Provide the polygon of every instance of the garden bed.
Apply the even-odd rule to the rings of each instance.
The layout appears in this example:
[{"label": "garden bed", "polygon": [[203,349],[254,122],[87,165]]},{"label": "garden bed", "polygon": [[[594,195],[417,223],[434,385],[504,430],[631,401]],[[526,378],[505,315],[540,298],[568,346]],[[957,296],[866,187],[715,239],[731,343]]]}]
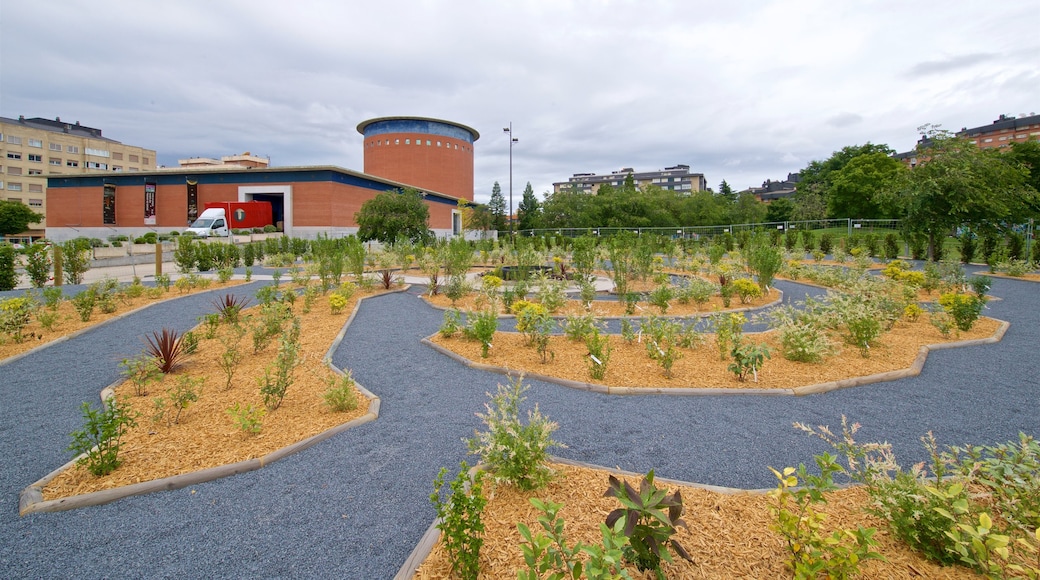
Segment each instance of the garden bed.
[{"label": "garden bed", "polygon": [[[68,468],[49,481],[42,491],[44,501],[63,498],[145,482],[261,457],[339,425],[352,421],[368,413],[369,400],[355,388],[358,405],[353,411],[333,412],[324,405],[323,394],[329,387],[327,380],[334,373],[325,365],[324,357],[361,297],[379,293],[359,291],[339,314],[331,313],[327,295],[318,298],[309,313],[301,313],[303,297],[296,300],[294,311],[301,320],[300,342],[302,361],[295,370],[294,380],[279,407],[263,416],[261,431],[254,435],[240,429],[227,411],[236,405],[264,408],[258,380],[274,359],[278,349],[277,339],[258,354],[254,354],[248,333],[240,343],[245,358],[237,365],[231,388],[225,389],[226,377],[218,365],[225,348],[219,337],[201,340],[197,352],[187,357],[179,369],[164,378],[162,382],[149,385],[147,395],[137,396],[132,382],[124,382],[115,387],[115,396],[127,401],[138,415],[137,426],[122,437],[121,466],[107,476],[95,477],[83,467]],[[204,381],[199,399],[184,409],[177,423],[152,419],[156,411],[154,399],[176,385],[180,377],[200,378]]]},{"label": "garden bed", "polygon": [[[680,527],[674,537],[693,556],[692,564],[679,559],[675,564],[662,564],[666,577],[671,579],[738,578],[778,578],[791,577],[784,564],[788,553],[783,538],[769,529],[775,518],[769,513],[767,496],[763,493],[741,492],[726,493],[697,487],[680,487],[687,527]],[[551,465],[559,474],[546,488],[531,492],[522,492],[513,486],[485,484],[488,503],[481,517],[485,525],[484,542],[480,552],[481,578],[515,578],[518,570],[527,570],[520,547],[521,539],[516,524],[523,521],[534,532],[542,531],[536,519],[541,513],[528,503],[530,498],[547,499],[564,505],[560,514],[566,525],[565,534],[570,545],[579,542],[598,545],[602,539],[598,526],[619,503],[612,497],[603,497],[608,483],[607,471],[556,463]],[[926,560],[890,535],[884,522],[861,511],[870,499],[862,488],[851,488],[826,494],[830,501],[819,509],[828,514],[825,529],[872,527],[877,529],[878,550],[887,561],[869,561],[862,564],[860,578],[874,579],[925,578],[955,579],[980,577],[964,567],[943,567]],[[438,541],[415,573],[416,580],[440,580],[453,578],[446,552]],[[631,566],[628,571],[634,579],[652,579],[652,572],[641,573]],[[658,478],[658,487],[672,491],[677,487]],[[631,483],[638,488],[639,477],[624,477]]]},{"label": "garden bed", "polygon": [[781,356],[774,332],[745,334],[745,342],[770,344],[772,355],[758,372],[758,381],[739,382],[728,369],[731,358],[721,359],[712,334],[706,334],[704,343],[696,349],[682,349],[683,356],[673,364],[671,379],[666,377],[661,367],[647,356],[645,345],[638,342],[630,344],[617,335],[609,336],[613,350],[603,380],[590,378],[588,350],[584,343],[557,336],[551,337],[549,349],[556,354],[549,363],[543,364],[535,348],[528,345],[523,334],[496,332],[488,358],[481,358],[481,343],[459,337],[445,338],[438,334],[430,337],[430,341],[472,362],[578,382],[617,387],[758,389],[787,389],[904,369],[912,366],[922,346],[991,337],[1000,329],[1001,321],[981,317],[971,331],[945,337],[923,316],[916,322],[899,321],[864,358],[857,347],[842,345],[839,354],[827,358],[821,363],[807,363],[788,361]]}]

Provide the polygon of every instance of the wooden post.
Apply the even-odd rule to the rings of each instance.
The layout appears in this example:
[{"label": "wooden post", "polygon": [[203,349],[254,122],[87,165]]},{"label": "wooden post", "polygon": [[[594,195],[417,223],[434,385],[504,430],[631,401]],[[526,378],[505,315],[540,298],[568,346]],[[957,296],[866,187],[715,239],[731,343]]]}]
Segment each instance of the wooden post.
[{"label": "wooden post", "polygon": [[157,240],[155,244],[155,276],[159,276],[162,275],[163,251],[162,242]]},{"label": "wooden post", "polygon": [[52,244],[53,256],[53,269],[54,277],[53,282],[54,286],[62,286],[63,270],[63,262],[62,247],[58,244]]}]

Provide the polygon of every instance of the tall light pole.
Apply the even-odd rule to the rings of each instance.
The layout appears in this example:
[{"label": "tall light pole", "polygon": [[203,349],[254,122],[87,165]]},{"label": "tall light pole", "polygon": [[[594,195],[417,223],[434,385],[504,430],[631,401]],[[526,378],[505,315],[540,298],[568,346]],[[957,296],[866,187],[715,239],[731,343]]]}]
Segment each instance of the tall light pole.
[{"label": "tall light pole", "polygon": [[508,215],[510,235],[512,236],[514,231],[513,210],[513,196],[512,167],[512,154],[513,144],[519,141],[518,139],[513,137],[511,120],[509,126],[504,128],[503,131],[509,135],[509,213]]}]

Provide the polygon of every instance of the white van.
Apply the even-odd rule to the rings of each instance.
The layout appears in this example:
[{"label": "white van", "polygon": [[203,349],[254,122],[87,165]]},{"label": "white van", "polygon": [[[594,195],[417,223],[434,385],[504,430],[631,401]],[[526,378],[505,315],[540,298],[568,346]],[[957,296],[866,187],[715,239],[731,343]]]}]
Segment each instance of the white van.
[{"label": "white van", "polygon": [[184,233],[193,233],[199,237],[205,238],[210,237],[228,237],[229,231],[224,208],[210,208],[203,211],[196,221],[192,223],[190,227],[186,229]]}]

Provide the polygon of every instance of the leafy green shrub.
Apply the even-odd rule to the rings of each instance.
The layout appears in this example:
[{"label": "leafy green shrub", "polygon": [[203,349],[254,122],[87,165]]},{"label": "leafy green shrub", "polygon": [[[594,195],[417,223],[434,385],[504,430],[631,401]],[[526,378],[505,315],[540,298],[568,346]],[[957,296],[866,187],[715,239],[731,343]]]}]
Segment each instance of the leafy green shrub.
[{"label": "leafy green shrub", "polygon": [[551,438],[559,425],[542,416],[537,407],[528,411],[527,424],[522,423],[520,417],[520,404],[526,399],[523,395],[527,388],[520,377],[511,380],[508,386],[499,385],[496,395],[488,394],[491,401],[485,405],[486,413],[477,415],[488,430],[474,433],[474,437],[467,440],[468,453],[478,455],[497,481],[507,482],[523,490],[533,490],[543,486],[553,477],[553,472],[546,464],[549,448],[562,445]]},{"label": "leafy green shrub", "polygon": [[299,318],[293,318],[289,330],[283,332],[279,340],[279,350],[274,363],[273,374],[270,366],[264,371],[264,376],[259,379],[260,390],[266,408],[273,411],[279,407],[288,389],[294,381],[293,373],[300,360],[300,322]]},{"label": "leafy green shrub", "polygon": [[728,366],[728,370],[736,375],[739,382],[744,382],[750,373],[754,378],[754,382],[757,382],[757,371],[761,366],[766,358],[770,358],[770,351],[766,345],[736,344],[730,352],[734,362]]},{"label": "leafy green shrub", "polygon": [[939,303],[948,314],[952,316],[958,329],[965,332],[971,330],[981,313],[986,301],[985,297],[977,294],[947,293],[940,296]]},{"label": "leafy green shrub", "polygon": [[471,314],[468,318],[466,327],[463,332],[466,337],[472,340],[478,340],[481,344],[481,354],[482,358],[487,358],[494,339],[494,335],[497,330],[498,322],[497,316],[494,311],[490,309]]},{"label": "leafy green shrub", "polygon": [[[563,504],[532,498],[528,502],[542,513],[537,519],[545,533],[533,534],[526,524],[518,522],[517,527],[522,539],[521,547],[528,570],[518,571],[518,580],[540,580],[547,578],[556,580],[585,577],[607,580],[616,580],[630,577],[623,567],[623,553],[629,546],[627,537],[622,533],[622,521],[611,528],[601,523],[600,530],[603,539],[601,545],[587,545],[579,542],[569,548],[565,536],[565,522],[559,514]],[[581,556],[587,556],[587,560],[582,560]]]},{"label": "leafy green shrub", "polygon": [[461,313],[457,310],[453,309],[449,309],[444,312],[442,324],[439,330],[440,335],[445,338],[449,338],[463,330]]},{"label": "leafy green shrub", "polygon": [[450,491],[446,500],[441,497],[448,469],[442,468],[434,482],[434,492],[429,496],[438,517],[437,528],[442,531],[441,539],[451,564],[451,572],[467,580],[475,580],[479,574],[479,552],[483,542],[484,525],[481,516],[487,502],[482,493],[483,472],[477,471],[471,483],[469,475],[469,465],[462,460],[458,475],[449,485]]},{"label": "leafy green shrub", "polygon": [[825,254],[830,254],[833,248],[833,234],[826,232],[821,235],[819,242],[819,250]]},{"label": "leafy green shrub", "polygon": [[681,495],[678,489],[670,495],[654,485],[654,470],[650,471],[642,480],[638,493],[627,481],[621,481],[613,475],[609,476],[609,484],[606,495],[615,497],[623,506],[607,514],[605,525],[612,529],[621,522],[623,532],[629,541],[629,545],[623,552],[626,560],[636,565],[640,571],[653,571],[661,575],[660,565],[662,560],[671,563],[672,559],[669,548],[682,558],[692,562],[692,558],[673,536],[678,526],[687,526],[681,518],[684,510]]},{"label": "leafy green shrub", "polygon": [[889,232],[884,236],[884,255],[885,259],[892,260],[898,258],[900,251],[900,246],[897,234]]},{"label": "leafy green shrub", "polygon": [[[787,565],[798,579],[831,578],[849,578],[857,573],[861,562],[871,559],[884,559],[875,549],[878,540],[873,539],[875,528],[836,531],[826,537],[821,528],[826,516],[816,507],[827,502],[823,493],[837,489],[833,481],[833,475],[841,470],[834,457],[826,453],[814,458],[822,474],[810,475],[803,464],[796,470],[791,467],[784,468],[783,472],[770,468],[778,480],[777,488],[769,492],[771,512],[776,521],[770,527],[784,538],[790,555]],[[804,484],[798,488],[800,480]]]},{"label": "leafy green shrub", "polygon": [[720,360],[725,360],[730,352],[732,347],[741,343],[743,335],[743,325],[747,322],[747,318],[741,313],[726,313],[718,312],[711,317],[712,323],[715,333],[716,342],[720,356]]},{"label": "leafy green shrub", "polygon": [[341,376],[332,376],[327,379],[328,388],[323,394],[323,398],[326,405],[334,412],[344,412],[356,409],[359,403],[357,392],[355,388],[356,384],[348,370]]},{"label": "leafy green shrub", "polygon": [[30,282],[34,288],[42,288],[50,281],[52,262],[48,245],[41,243],[33,243],[28,246],[25,251],[26,255],[25,269],[30,279]]},{"label": "leafy green shrub", "polygon": [[764,291],[772,285],[774,277],[781,269],[783,265],[783,252],[778,248],[770,245],[758,244],[751,248],[750,254],[748,257],[748,264],[751,270],[757,275],[759,287]]},{"label": "leafy green shrub", "polygon": [[266,414],[266,409],[249,404],[244,406],[237,403],[226,411],[238,428],[243,432],[250,435],[255,435],[260,433],[262,429],[262,422],[263,418]]},{"label": "leafy green shrub", "polygon": [[763,291],[761,287],[748,278],[739,278],[732,281],[732,285],[733,289],[740,299],[741,304],[748,304],[757,299],[763,297]]},{"label": "leafy green shrub", "polygon": [[201,388],[204,381],[204,377],[192,377],[183,375],[178,378],[176,385],[167,390],[167,395],[176,412],[169,420],[174,424],[178,424],[182,412],[189,407],[192,403],[197,402],[201,392]]},{"label": "leafy green shrub", "polygon": [[656,287],[650,293],[648,297],[648,302],[653,305],[658,307],[663,315],[665,314],[673,297],[674,290],[670,285],[665,284]]},{"label": "leafy green shrub", "polygon": [[592,331],[585,335],[585,343],[589,353],[588,355],[590,368],[590,375],[593,379],[600,380],[604,378],[607,366],[612,350],[609,335],[601,334],[599,328],[593,327]]},{"label": "leafy green shrub", "polygon": [[30,321],[36,306],[34,299],[28,294],[24,296],[0,300],[0,332],[10,337],[17,343],[21,343],[25,338],[23,331]]},{"label": "leafy green shrub", "polygon": [[583,315],[568,315],[563,324],[564,335],[570,340],[578,342],[585,341],[587,336],[597,331],[596,318],[591,314],[587,313]]},{"label": "leafy green shrub", "polygon": [[975,255],[978,244],[975,234],[969,230],[965,230],[959,237],[960,258],[962,263],[967,264],[971,262]]},{"label": "leafy green shrub", "polygon": [[71,300],[82,322],[88,322],[91,318],[97,303],[97,294],[91,287],[76,294]]},{"label": "leafy green shrub", "polygon": [[145,354],[141,354],[133,358],[123,360],[120,365],[122,369],[123,376],[132,383],[136,396],[146,396],[148,385],[162,380],[162,374],[157,365],[154,358]]},{"label": "leafy green shrub", "polygon": [[84,422],[83,428],[70,434],[73,440],[68,449],[78,456],[84,455],[77,460],[77,465],[85,465],[90,473],[96,476],[106,475],[117,469],[121,462],[118,456],[121,437],[131,428],[136,427],[136,416],[127,404],[112,397],[103,403],[100,410],[93,409],[89,403],[84,402],[81,406]]},{"label": "leafy green shrub", "polygon": [[539,285],[536,295],[537,299],[549,313],[554,313],[561,309],[566,303],[565,284],[544,276],[539,279]]}]

